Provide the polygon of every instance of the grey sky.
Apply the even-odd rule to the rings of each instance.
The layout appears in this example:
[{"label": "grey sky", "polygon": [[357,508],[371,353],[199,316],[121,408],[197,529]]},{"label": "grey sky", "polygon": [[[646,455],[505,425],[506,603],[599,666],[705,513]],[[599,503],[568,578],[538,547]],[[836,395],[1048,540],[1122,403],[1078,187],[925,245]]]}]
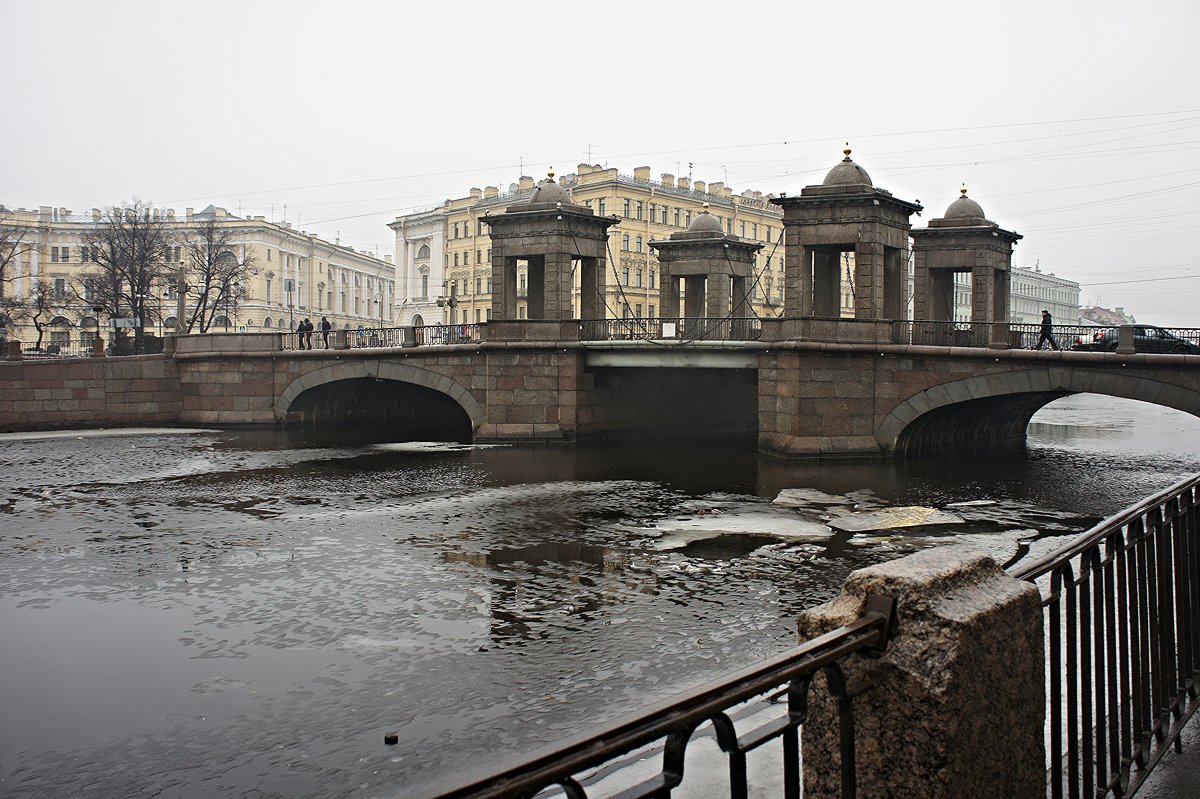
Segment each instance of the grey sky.
[{"label": "grey sky", "polygon": [[392,218],[484,185],[508,186],[522,172],[541,178],[552,164],[561,173],[588,159],[630,172],[638,165],[701,179],[726,181],[735,191],[794,192],[823,178],[846,142],[877,185],[926,205],[925,219],[941,215],[963,181],[991,219],[1024,235],[1014,260],[1082,282],[1083,301],[1125,306],[1142,321],[1200,327],[1200,65],[1197,58],[1200,6],[1195,0],[1116,2],[731,3],[401,2],[105,2],[0,0],[5,113],[0,129],[0,202],[13,206],[101,207],[137,197],[179,209],[216,203],[236,212],[286,218],[311,232],[383,254],[393,252]]}]

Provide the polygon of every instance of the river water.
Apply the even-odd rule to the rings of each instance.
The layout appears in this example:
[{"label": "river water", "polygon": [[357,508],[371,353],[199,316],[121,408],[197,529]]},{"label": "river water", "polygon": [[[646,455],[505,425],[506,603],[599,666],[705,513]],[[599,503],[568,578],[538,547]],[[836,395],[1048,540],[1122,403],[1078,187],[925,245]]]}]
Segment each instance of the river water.
[{"label": "river water", "polygon": [[[1084,395],[1057,401],[1034,417],[1026,455],[1011,459],[801,464],[762,458],[744,447],[720,442],[599,444],[569,448],[475,447],[301,439],[274,432],[129,431],[0,436],[0,797],[396,797],[558,740],[793,645],[795,613],[834,595],[848,571],[922,548],[969,542],[1005,559],[1054,547],[1070,534],[1200,469],[1200,420],[1149,405]],[[943,509],[962,521],[934,526],[838,532],[826,520],[902,505]]]}]

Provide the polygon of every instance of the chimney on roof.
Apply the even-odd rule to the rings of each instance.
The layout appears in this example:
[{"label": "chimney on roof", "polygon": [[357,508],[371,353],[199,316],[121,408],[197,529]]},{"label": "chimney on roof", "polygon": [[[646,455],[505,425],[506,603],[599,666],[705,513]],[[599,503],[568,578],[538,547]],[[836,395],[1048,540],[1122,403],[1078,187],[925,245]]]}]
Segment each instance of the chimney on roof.
[{"label": "chimney on roof", "polygon": [[385,262],[391,264],[393,263],[393,258],[392,254],[385,254],[384,259]]},{"label": "chimney on roof", "polygon": [[576,173],[580,175],[589,174],[594,170],[593,166],[585,163],[581,163],[577,165]]},{"label": "chimney on roof", "polygon": [[690,181],[687,177],[679,177],[677,182],[678,188],[685,190],[690,190]]},{"label": "chimney on roof", "polygon": [[529,176],[520,176],[519,181],[519,190],[529,190],[534,188],[534,179]]},{"label": "chimney on roof", "polygon": [[708,192],[713,195],[718,196],[723,196],[723,192],[725,187],[723,182],[713,182],[708,185]]},{"label": "chimney on roof", "polygon": [[650,166],[640,166],[634,168],[634,178],[638,180],[650,181]]},{"label": "chimney on roof", "polygon": [[95,222],[99,222],[101,219],[101,211],[94,207],[91,211],[92,221]]},{"label": "chimney on roof", "polygon": [[706,188],[706,182],[697,180],[693,184],[693,190],[700,192],[705,192]]},{"label": "chimney on roof", "polygon": [[494,186],[487,186],[484,188],[484,192],[483,196],[486,198],[493,198],[498,197],[499,193],[499,189]]},{"label": "chimney on roof", "polygon": [[175,221],[175,213],[174,209],[167,209],[166,216],[167,216],[167,220],[171,222]]},{"label": "chimney on roof", "polygon": [[190,207],[185,209],[186,220],[191,221],[193,217],[194,213],[194,209]]},{"label": "chimney on roof", "polygon": [[469,192],[470,196],[477,201],[482,198],[483,194],[482,190],[476,187],[472,187]]},{"label": "chimney on roof", "polygon": [[675,184],[675,179],[673,174],[667,173],[661,173],[660,179],[664,187],[674,188]]}]

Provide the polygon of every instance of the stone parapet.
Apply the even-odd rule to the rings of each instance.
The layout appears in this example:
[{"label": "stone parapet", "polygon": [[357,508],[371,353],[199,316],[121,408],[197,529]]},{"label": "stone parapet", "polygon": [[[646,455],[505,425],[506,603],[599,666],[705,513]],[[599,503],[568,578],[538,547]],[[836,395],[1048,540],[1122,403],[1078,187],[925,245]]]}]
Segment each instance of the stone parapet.
[{"label": "stone parapet", "polygon": [[[1045,795],[1044,713],[1045,709],[1043,626],[1039,591],[1034,585],[1009,577],[988,555],[956,547],[929,550],[851,573],[838,599],[803,613],[797,622],[802,642],[860,618],[869,594],[895,597],[898,612],[895,636],[883,656],[853,655],[841,664],[852,693],[858,796],[951,799],[959,797],[1031,797]],[[804,795],[810,799],[840,796],[838,710],[821,677],[814,681],[803,731]]]}]

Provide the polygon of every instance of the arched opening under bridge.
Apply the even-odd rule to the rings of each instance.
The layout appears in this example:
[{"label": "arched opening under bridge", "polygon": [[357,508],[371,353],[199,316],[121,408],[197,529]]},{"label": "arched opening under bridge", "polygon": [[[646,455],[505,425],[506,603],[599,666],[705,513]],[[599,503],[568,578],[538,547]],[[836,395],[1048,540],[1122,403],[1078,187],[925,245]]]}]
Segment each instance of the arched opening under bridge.
[{"label": "arched opening under bridge", "polygon": [[472,422],[466,411],[450,396],[430,388],[400,381],[368,376],[349,378],[321,384],[300,392],[290,403],[283,421],[286,427],[318,429],[354,429],[360,433],[368,431],[379,441],[453,441],[466,443],[472,440]]}]

